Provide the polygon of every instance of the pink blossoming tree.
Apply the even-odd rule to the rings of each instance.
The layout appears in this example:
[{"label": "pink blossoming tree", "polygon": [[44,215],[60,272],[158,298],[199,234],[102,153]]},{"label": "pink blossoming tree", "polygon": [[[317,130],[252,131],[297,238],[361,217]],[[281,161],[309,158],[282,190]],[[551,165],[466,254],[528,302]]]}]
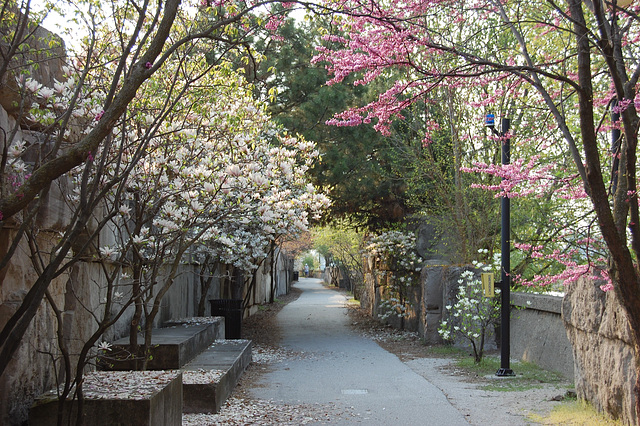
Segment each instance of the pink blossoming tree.
[{"label": "pink blossoming tree", "polygon": [[[638,100],[636,88],[640,74],[638,40],[640,33],[639,6],[632,2],[569,0],[561,3],[540,1],[526,2],[438,0],[395,2],[345,0],[326,4],[340,14],[334,20],[342,32],[327,36],[334,46],[319,48],[317,60],[326,62],[335,84],[354,72],[360,76],[356,84],[371,84],[391,68],[403,70],[403,76],[371,103],[339,114],[332,122],[338,126],[372,122],[380,132],[388,132],[390,120],[402,118],[403,109],[416,102],[429,102],[442,87],[465,95],[468,107],[466,114],[480,120],[483,112],[492,109],[526,125],[516,126],[515,140],[524,135],[538,147],[536,157],[526,150],[517,151],[519,155],[528,155],[503,168],[489,163],[470,165],[468,171],[489,173],[506,179],[502,184],[490,183],[486,187],[506,196],[544,194],[551,190],[567,199],[565,209],[581,209],[586,195],[597,227],[590,232],[602,241],[607,253],[607,272],[613,290],[623,307],[632,332],[636,351],[636,366],[640,372],[640,268],[637,262],[640,251],[640,223],[637,192],[637,162]],[[571,265],[576,273],[592,270],[593,265]],[[619,129],[621,135],[609,143],[609,131]],[[584,238],[582,251],[588,251],[593,238]],[[549,158],[573,160],[554,165]],[[427,145],[430,140],[428,132],[423,139]],[[640,397],[635,411],[640,415]],[[635,391],[640,395],[639,381]]]}]

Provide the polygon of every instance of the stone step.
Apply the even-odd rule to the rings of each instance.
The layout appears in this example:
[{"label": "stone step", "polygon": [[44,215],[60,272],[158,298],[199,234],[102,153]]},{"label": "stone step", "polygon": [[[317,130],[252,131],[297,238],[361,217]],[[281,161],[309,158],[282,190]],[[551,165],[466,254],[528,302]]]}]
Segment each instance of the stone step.
[{"label": "stone step", "polygon": [[218,413],[221,407],[236,386],[242,374],[251,362],[251,354],[252,342],[248,340],[218,340],[183,368],[183,413]]},{"label": "stone step", "polygon": [[[154,329],[151,338],[150,359],[147,364],[147,370],[165,370],[180,369],[196,357],[200,353],[218,339],[224,339],[224,317],[210,317],[199,322],[192,319],[168,323],[166,327]],[[126,337],[113,342],[112,357],[102,359],[101,368],[109,370],[138,370],[142,365],[140,359],[135,359],[130,353],[129,338]],[[138,342],[144,342],[144,335],[139,335]]]}]

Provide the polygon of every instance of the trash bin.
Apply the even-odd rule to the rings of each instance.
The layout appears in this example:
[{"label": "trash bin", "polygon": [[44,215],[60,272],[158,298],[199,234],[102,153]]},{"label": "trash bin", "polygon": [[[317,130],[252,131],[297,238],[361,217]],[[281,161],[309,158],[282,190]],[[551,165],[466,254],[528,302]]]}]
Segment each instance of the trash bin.
[{"label": "trash bin", "polygon": [[243,311],[242,307],[243,299],[215,299],[210,300],[211,310],[211,316],[223,316],[225,319],[225,338],[230,339],[241,339],[241,334]]},{"label": "trash bin", "polygon": [[298,281],[299,279],[299,271],[294,271],[293,274],[293,279],[294,281]]}]

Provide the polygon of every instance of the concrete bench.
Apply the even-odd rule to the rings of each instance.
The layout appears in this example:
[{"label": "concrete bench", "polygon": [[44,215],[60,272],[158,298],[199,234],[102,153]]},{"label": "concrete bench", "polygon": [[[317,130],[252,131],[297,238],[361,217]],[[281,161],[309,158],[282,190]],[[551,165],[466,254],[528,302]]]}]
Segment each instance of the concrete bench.
[{"label": "concrete bench", "polygon": [[252,343],[248,340],[218,340],[183,368],[183,412],[188,413],[218,413],[221,407],[236,386],[241,376],[251,361],[251,351]]},{"label": "concrete bench", "polygon": [[[89,373],[84,376],[83,389],[84,401],[83,414],[84,424],[95,426],[139,425],[144,426],[178,426],[182,425],[182,405],[183,401],[182,384],[182,372],[178,371],[157,372],[159,371],[130,372],[110,371]],[[29,425],[56,425],[59,402],[57,393],[54,389],[36,399],[29,413]],[[77,400],[68,400],[65,405],[64,424],[75,424],[78,404]],[[73,422],[68,418],[72,416]]]},{"label": "concrete bench", "polygon": [[[179,369],[195,358],[201,352],[217,339],[224,338],[224,317],[211,317],[208,322],[202,323],[187,320],[168,323],[166,327],[154,329],[152,334],[151,345],[149,354],[151,358],[145,367],[149,370],[160,370]],[[111,370],[138,370],[142,365],[141,360],[134,357],[130,350],[129,338],[125,337],[114,342],[112,353],[117,355],[119,351],[124,355],[119,359],[106,359],[101,368]],[[144,342],[144,335],[139,335],[138,342]]]}]

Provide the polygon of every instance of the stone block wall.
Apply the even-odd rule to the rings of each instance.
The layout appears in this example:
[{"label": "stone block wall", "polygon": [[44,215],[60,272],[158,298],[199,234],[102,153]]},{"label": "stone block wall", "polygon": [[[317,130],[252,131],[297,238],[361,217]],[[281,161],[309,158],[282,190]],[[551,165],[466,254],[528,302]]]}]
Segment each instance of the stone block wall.
[{"label": "stone block wall", "polygon": [[[532,362],[542,367],[562,374],[569,379],[573,379],[573,352],[561,316],[562,297],[558,297],[520,293],[512,293],[511,338],[511,358]],[[464,271],[471,269],[471,266],[442,265],[437,261],[433,261],[421,270],[420,286],[414,292],[414,303],[418,308],[418,315],[416,321],[406,321],[405,329],[417,331],[427,344],[442,344],[443,340],[439,334],[438,329],[443,319],[448,319],[449,315],[445,306],[455,303],[459,284],[458,280]],[[360,304],[373,316],[377,315],[375,305],[380,302],[380,295],[376,289],[378,284],[373,263],[367,271],[366,290]],[[497,349],[496,335],[493,330],[488,330],[486,349]],[[460,340],[455,345],[467,346],[468,342]]]},{"label": "stone block wall", "polygon": [[[0,378],[0,425],[20,425],[26,420],[31,403],[39,395],[55,386],[56,380],[61,373],[52,360],[59,352],[55,338],[58,325],[53,312],[47,302],[43,301],[10,366]],[[99,265],[88,260],[79,262],[67,272],[52,282],[49,289],[58,307],[64,311],[62,325],[70,352],[76,355],[97,327],[93,315],[100,315],[103,306],[104,290],[103,273]],[[172,287],[162,300],[161,309],[153,326],[159,327],[169,320],[195,316],[201,291],[199,279],[200,267],[194,264],[183,264]],[[4,325],[20,305],[30,286],[37,278],[27,254],[28,247],[20,247],[9,266],[0,271],[0,328]],[[278,261],[276,296],[287,293],[293,276],[292,261],[282,253]],[[123,316],[103,335],[102,340],[109,342],[128,335],[130,320],[133,314],[133,307],[129,307]],[[268,269],[257,275],[255,298],[250,298],[250,305],[262,304],[269,299],[271,281]],[[6,251],[15,232],[10,228],[2,228],[0,232],[0,256]],[[53,245],[55,232],[41,231],[39,245],[43,248]],[[205,299],[220,299],[220,284],[216,279]],[[53,207],[54,217],[64,216],[59,208]],[[205,305],[205,316],[211,312],[208,301]],[[47,215],[43,212],[42,221],[49,222]],[[104,239],[108,240],[109,236],[105,234]],[[126,293],[123,299],[129,298]],[[65,222],[57,222],[62,226]],[[116,305],[114,311],[120,307]]]},{"label": "stone block wall", "polygon": [[[58,345],[55,337],[58,325],[50,305],[43,301],[25,333],[21,343],[0,380],[0,422],[8,425],[19,424],[28,414],[28,406],[35,397],[55,384],[59,373],[52,361],[58,357]],[[19,246],[10,265],[0,271],[0,327],[3,327],[20,306],[36,276],[28,256],[29,250],[24,241]],[[78,268],[73,269],[53,280],[48,288],[55,304],[64,311],[63,322],[74,326],[74,333],[70,334],[66,342],[72,354],[78,353],[81,341],[94,331],[91,321],[87,321],[87,309],[77,310],[73,308],[77,293],[71,293],[71,288],[78,290],[69,283],[73,279],[78,279],[83,275]],[[0,258],[4,255],[15,234],[15,230],[8,228],[0,229]],[[43,250],[54,246],[57,238],[51,233],[42,230],[38,243]],[[85,306],[92,306],[91,300],[84,300]]]},{"label": "stone block wall", "polygon": [[574,380],[574,362],[572,348],[561,317],[562,297],[527,293],[511,293],[511,300],[512,308],[510,330],[511,354],[513,358],[533,363],[551,371],[557,372],[570,380]]},{"label": "stone block wall", "polygon": [[[402,325],[405,330],[418,332],[427,344],[440,344],[444,343],[438,332],[441,321],[449,316],[445,306],[455,303],[459,285],[458,281],[464,271],[472,269],[470,266],[442,265],[440,261],[433,260],[421,270],[419,283],[408,289],[407,296],[410,305],[409,314],[404,320]],[[378,274],[373,263],[369,259],[366,270],[364,290],[360,300],[361,305],[373,318],[379,315],[378,306],[384,295],[384,287],[387,276]],[[493,330],[489,330],[485,344],[485,349],[495,348],[495,339],[493,335]],[[385,321],[399,329],[401,324],[400,319],[392,317]],[[465,347],[470,344],[466,341],[456,341],[456,345]]]},{"label": "stone block wall", "polygon": [[562,307],[562,313],[568,337],[572,344],[575,363],[575,383],[578,397],[592,403],[596,409],[608,413],[612,418],[622,420],[624,424],[639,424],[634,409],[636,401],[634,387],[638,372],[635,367],[634,358],[634,349],[631,343],[631,333],[614,291],[604,293],[599,287],[600,283],[582,279],[567,288]]},{"label": "stone block wall", "polygon": [[[267,258],[261,265],[255,273],[256,284],[248,290],[250,294],[245,294],[245,299],[247,303],[245,307],[245,316],[252,315],[258,311],[258,306],[269,302],[272,294],[271,283],[271,277],[272,275],[270,258]],[[275,272],[274,276],[275,280],[275,290],[273,294],[274,299],[289,292],[293,280],[294,272],[294,260],[284,251],[277,249],[276,254]]]}]

